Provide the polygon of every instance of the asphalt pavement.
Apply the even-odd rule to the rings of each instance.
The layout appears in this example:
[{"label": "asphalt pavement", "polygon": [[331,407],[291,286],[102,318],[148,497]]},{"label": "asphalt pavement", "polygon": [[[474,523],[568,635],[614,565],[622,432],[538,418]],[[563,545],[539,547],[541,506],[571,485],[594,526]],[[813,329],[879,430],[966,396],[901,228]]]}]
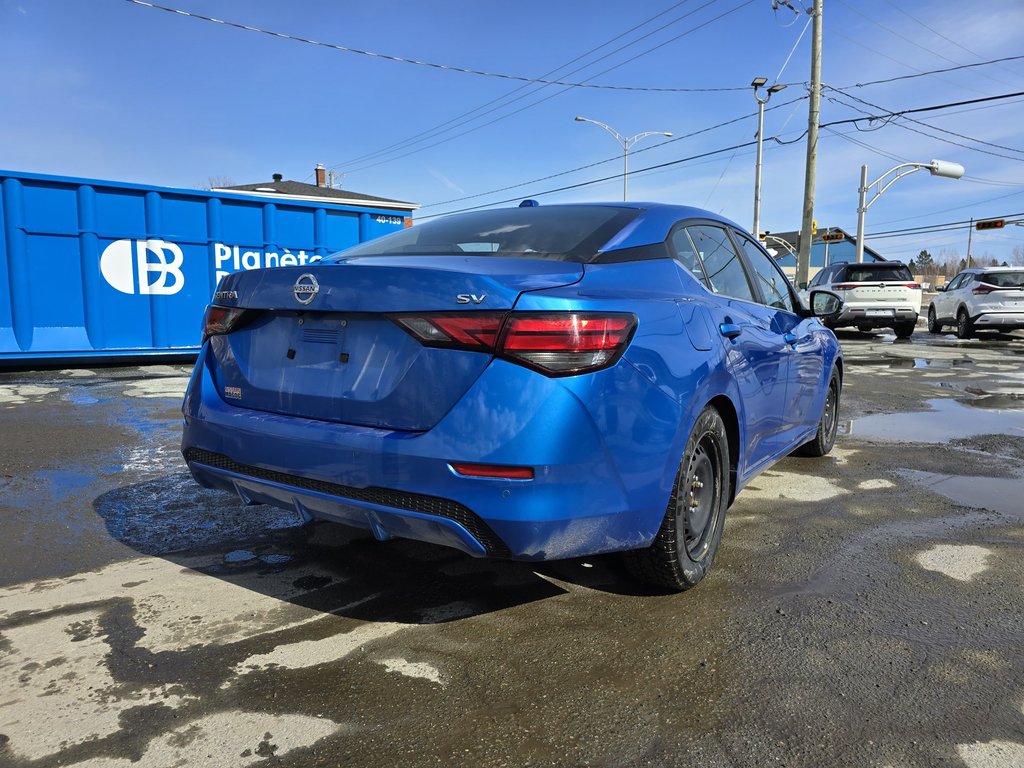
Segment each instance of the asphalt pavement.
[{"label": "asphalt pavement", "polygon": [[919,329],[910,340],[840,331],[847,362],[838,445],[825,459],[787,458],[753,482],[732,506],[714,571],[696,590],[663,594],[634,584],[612,556],[534,565],[476,560],[452,550],[407,541],[377,542],[369,534],[329,524],[300,525],[295,515],[196,487],[178,454],[180,403],[190,369],[179,365],[0,373],[0,765],[93,768],[278,765],[299,766],[957,766],[996,768],[1024,766],[1024,333],[965,341]]}]

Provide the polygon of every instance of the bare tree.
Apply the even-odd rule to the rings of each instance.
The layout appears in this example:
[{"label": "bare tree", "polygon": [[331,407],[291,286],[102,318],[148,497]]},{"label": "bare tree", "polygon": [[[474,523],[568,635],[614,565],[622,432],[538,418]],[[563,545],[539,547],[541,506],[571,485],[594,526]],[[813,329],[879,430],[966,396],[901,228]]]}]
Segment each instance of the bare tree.
[{"label": "bare tree", "polygon": [[234,181],[228,176],[217,175],[213,176],[208,176],[206,189],[211,189],[229,187],[234,185]]}]

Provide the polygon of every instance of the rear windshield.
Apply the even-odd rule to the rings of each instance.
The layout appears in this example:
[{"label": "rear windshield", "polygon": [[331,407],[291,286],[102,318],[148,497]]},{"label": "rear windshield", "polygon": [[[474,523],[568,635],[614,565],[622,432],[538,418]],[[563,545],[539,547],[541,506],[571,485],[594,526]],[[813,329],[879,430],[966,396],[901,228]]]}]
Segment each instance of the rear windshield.
[{"label": "rear windshield", "polygon": [[908,268],[902,265],[881,265],[860,264],[847,267],[844,281],[851,282],[913,281],[913,277]]},{"label": "rear windshield", "polygon": [[640,209],[605,206],[539,206],[535,207],[489,210],[457,214],[425,222],[412,227],[359,245],[341,252],[326,260],[366,256],[434,255],[442,256],[467,253],[478,256],[523,257],[578,262],[594,261],[600,248],[640,213]]},{"label": "rear windshield", "polygon": [[1004,288],[1024,288],[1024,271],[1015,271],[1011,272],[985,273],[979,275],[979,280],[993,286]]}]

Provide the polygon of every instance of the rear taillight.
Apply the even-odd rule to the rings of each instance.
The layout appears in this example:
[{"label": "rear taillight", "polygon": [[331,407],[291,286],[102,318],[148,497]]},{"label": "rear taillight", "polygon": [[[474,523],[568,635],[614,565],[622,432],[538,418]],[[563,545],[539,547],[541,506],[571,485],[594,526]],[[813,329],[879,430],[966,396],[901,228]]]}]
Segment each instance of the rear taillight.
[{"label": "rear taillight", "polygon": [[840,283],[832,285],[832,290],[837,291],[842,291],[853,290],[858,286],[855,284]]},{"label": "rear taillight", "polygon": [[503,322],[508,313],[487,313],[466,312],[452,315],[433,314],[397,316],[393,319],[425,345],[486,351],[493,351]]},{"label": "rear taillight", "polygon": [[990,293],[994,291],[999,290],[994,286],[988,284],[982,283],[972,289],[972,295],[982,295]]},{"label": "rear taillight", "polygon": [[636,323],[635,316],[622,314],[570,313],[555,313],[542,315],[514,314],[509,316],[502,333],[500,351],[502,355],[544,372],[559,374],[571,374],[603,368],[616,360],[630,339]]},{"label": "rear taillight", "polygon": [[211,304],[207,307],[203,322],[202,337],[203,343],[212,335],[226,334],[239,325],[247,310],[243,308],[231,307],[225,307]]},{"label": "rear taillight", "polygon": [[914,289],[921,289],[921,285],[916,282],[903,283],[903,287]]},{"label": "rear taillight", "polygon": [[486,313],[465,312],[456,314],[395,315],[394,320],[426,346],[485,351],[549,375],[569,375],[598,370],[614,363],[628,344],[637,322],[633,314],[580,312],[535,313]]}]

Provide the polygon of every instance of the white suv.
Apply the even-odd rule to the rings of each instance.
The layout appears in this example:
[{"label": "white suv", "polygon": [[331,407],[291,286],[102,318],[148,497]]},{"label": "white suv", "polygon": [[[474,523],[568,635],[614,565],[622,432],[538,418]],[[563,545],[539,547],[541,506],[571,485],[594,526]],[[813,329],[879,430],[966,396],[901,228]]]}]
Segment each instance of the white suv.
[{"label": "white suv", "polygon": [[941,333],[944,325],[955,324],[957,336],[962,339],[971,338],[976,330],[989,328],[1002,331],[1010,331],[1024,328],[1024,268],[1016,267],[970,268],[961,272],[943,288],[939,287],[937,296],[932,299],[928,312],[928,330],[932,333]]},{"label": "white suv", "polygon": [[810,291],[817,288],[831,291],[839,295],[844,301],[842,312],[837,319],[828,323],[829,328],[854,326],[864,333],[876,328],[892,328],[899,339],[911,337],[921,310],[922,288],[914,279],[907,266],[900,262],[887,261],[856,263],[839,262],[828,266],[817,273],[801,296],[805,301]]}]

